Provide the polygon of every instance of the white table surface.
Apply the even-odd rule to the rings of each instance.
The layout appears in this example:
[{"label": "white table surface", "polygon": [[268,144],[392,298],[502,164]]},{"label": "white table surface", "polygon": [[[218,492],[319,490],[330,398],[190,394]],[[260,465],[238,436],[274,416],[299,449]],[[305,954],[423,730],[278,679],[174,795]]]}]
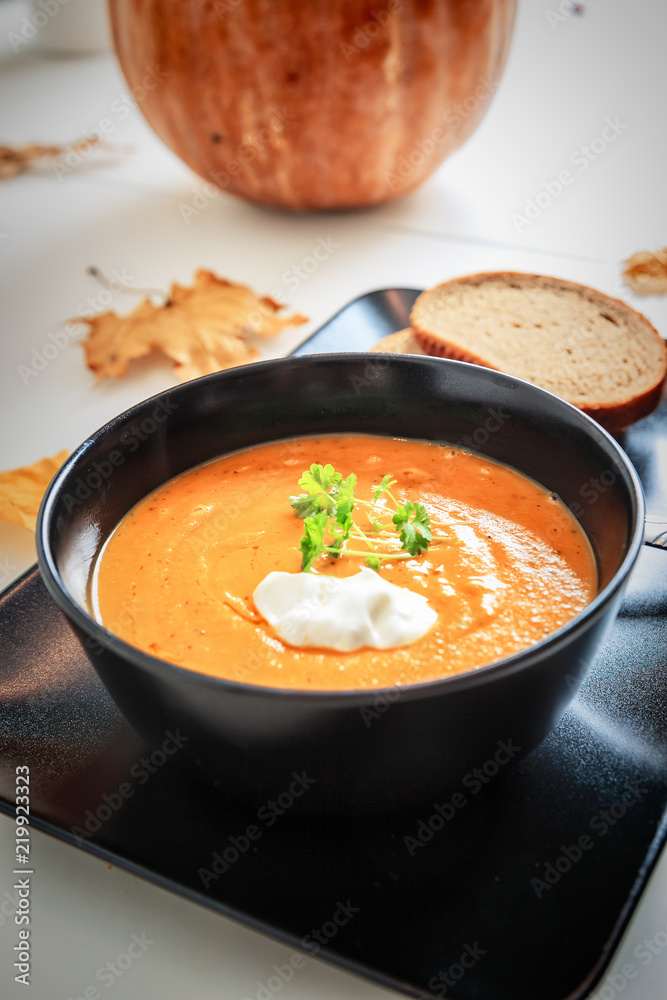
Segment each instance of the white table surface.
[{"label": "white table surface", "polygon": [[[280,292],[289,306],[311,317],[308,326],[285,332],[270,348],[275,355],[288,350],[350,299],[373,288],[428,285],[468,271],[503,269],[535,271],[589,283],[627,300],[667,333],[667,298],[636,299],[621,282],[621,261],[635,251],[667,244],[665,101],[667,90],[667,7],[658,0],[590,0],[582,15],[564,14],[570,5],[556,0],[524,0],[506,73],[487,116],[471,140],[415,194],[394,204],[357,214],[295,216],[257,209],[220,193],[186,224],[179,206],[190,204],[203,183],[154,138],[138,111],[120,112],[126,86],[111,55],[49,58],[31,44],[11,46],[29,10],[24,0],[0,0],[0,142],[73,142],[108,117],[114,125],[109,140],[131,150],[110,161],[100,157],[59,179],[50,168],[0,183],[0,237],[2,325],[0,329],[0,469],[11,468],[76,445],[92,430],[131,404],[174,383],[168,363],[139,363],[129,377],[96,387],[77,343],[71,343],[26,385],[18,373],[60,324],[101,289],[85,272],[89,265],[124,273],[135,286],[165,287],[172,278],[187,283],[200,266],[268,293]],[[0,816],[0,997],[57,1000],[85,996],[87,986],[118,1000],[253,999],[277,966],[289,961],[292,949],[33,830],[32,968],[29,988],[13,982],[13,821]],[[667,856],[661,857],[604,981],[603,1000],[661,1000],[667,996],[667,886]],[[394,997],[394,993],[311,957],[280,992],[285,999]],[[28,531],[0,523],[0,587],[34,562],[34,543]],[[516,226],[514,218],[561,170],[570,168],[575,180],[530,225]],[[308,256],[321,236],[338,244],[328,259],[296,289],[284,280],[284,273]],[[153,942],[123,975],[101,985],[96,970],[125,952],[133,934]],[[607,118],[617,124],[617,138],[583,171],[580,150],[602,134]],[[115,297],[113,306],[123,312],[137,300]],[[658,941],[648,962],[642,941]]]}]

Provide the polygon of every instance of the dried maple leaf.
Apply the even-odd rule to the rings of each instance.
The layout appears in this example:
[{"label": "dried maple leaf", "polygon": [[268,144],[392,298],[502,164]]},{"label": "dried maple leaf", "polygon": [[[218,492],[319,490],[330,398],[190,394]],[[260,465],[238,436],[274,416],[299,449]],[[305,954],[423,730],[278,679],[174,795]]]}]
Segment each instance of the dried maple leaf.
[{"label": "dried maple leaf", "polygon": [[627,284],[635,293],[640,295],[667,294],[667,247],[654,251],[640,251],[631,256],[625,263],[623,274]]},{"label": "dried maple leaf", "polygon": [[0,180],[8,179],[26,171],[36,162],[42,160],[54,160],[66,153],[73,152],[82,155],[93,146],[100,149],[113,149],[109,144],[101,142],[96,136],[66,146],[56,145],[29,144],[21,147],[15,147],[0,145]]},{"label": "dried maple leaf", "polygon": [[273,336],[286,326],[307,323],[307,318],[297,314],[285,318],[275,315],[283,306],[269,297],[257,297],[249,287],[218,278],[210,271],[198,270],[193,287],[172,285],[166,304],[157,306],[145,299],[127,317],[108,312],[84,319],[90,330],[83,343],[88,367],[96,373],[98,380],[125,375],[129,362],[157,350],[162,352],[173,361],[179,379],[186,380],[248,362],[258,354],[257,348],[247,338]]},{"label": "dried maple leaf", "polygon": [[0,473],[0,520],[21,525],[30,529],[35,530],[38,510],[45,491],[51,480],[68,455],[66,448],[54,456],[42,459],[30,465]]}]

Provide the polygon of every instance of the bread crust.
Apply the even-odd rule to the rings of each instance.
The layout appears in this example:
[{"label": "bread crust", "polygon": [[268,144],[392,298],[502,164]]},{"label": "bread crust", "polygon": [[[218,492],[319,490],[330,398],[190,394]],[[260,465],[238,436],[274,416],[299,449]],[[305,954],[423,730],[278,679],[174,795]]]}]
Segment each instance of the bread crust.
[{"label": "bread crust", "polygon": [[390,353],[413,354],[423,355],[428,353],[418,341],[412,328],[408,327],[386,336],[379,341],[370,348],[371,352],[380,353]]},{"label": "bread crust", "polygon": [[589,286],[545,275],[521,272],[502,271],[498,272],[482,272],[461,276],[439,284],[423,292],[416,301],[410,315],[411,324],[416,339],[430,355],[462,361],[495,370],[501,370],[484,359],[448,341],[441,335],[420,325],[418,315],[421,302],[432,294],[454,286],[477,285],[492,281],[503,281],[509,284],[541,286],[572,291],[599,305],[614,305],[631,314],[650,329],[661,346],[663,357],[663,373],[649,389],[630,397],[623,402],[606,406],[579,402],[574,404],[608,430],[618,433],[626,427],[650,414],[659,404],[667,378],[667,345],[656,329],[644,315],[621,300],[607,295]]}]

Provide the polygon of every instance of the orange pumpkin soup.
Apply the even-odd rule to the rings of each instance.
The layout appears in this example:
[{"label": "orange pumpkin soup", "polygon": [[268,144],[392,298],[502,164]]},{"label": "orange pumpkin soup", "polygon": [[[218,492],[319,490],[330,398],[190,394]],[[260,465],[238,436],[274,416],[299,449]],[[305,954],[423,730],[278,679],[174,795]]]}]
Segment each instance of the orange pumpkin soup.
[{"label": "orange pumpkin soup", "polygon": [[[365,435],[345,434],[282,440],[230,454],[184,473],[148,495],[125,516],[108,539],[97,563],[91,587],[91,603],[96,617],[109,630],[149,654],[205,674],[272,687],[322,690],[385,687],[428,681],[486,665],[536,643],[574,617],[596,595],[597,571],[587,536],[562,501],[516,470],[451,446]],[[382,560],[380,577],[423,596],[438,615],[436,622],[422,638],[401,647],[340,652],[326,648],[289,646],[258,612],[251,595],[271,570],[299,573],[304,522],[290,506],[290,498],[300,493],[299,478],[313,463],[331,463],[344,477],[356,473],[356,496],[368,498],[388,473],[397,481],[390,490],[393,502],[420,501],[429,516],[434,538],[424,553]],[[346,553],[339,559],[325,553],[316,559],[310,572],[345,577],[357,573],[366,559]],[[384,495],[353,512],[362,528],[378,516],[393,513],[389,498]],[[343,548],[365,548],[358,536]]]}]

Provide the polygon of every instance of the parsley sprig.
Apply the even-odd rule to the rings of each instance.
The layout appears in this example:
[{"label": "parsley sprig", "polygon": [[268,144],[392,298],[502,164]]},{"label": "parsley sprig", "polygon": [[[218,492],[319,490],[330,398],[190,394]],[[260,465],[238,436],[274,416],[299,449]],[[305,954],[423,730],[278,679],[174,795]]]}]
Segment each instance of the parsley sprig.
[{"label": "parsley sprig", "polygon": [[[314,464],[300,476],[299,484],[307,492],[290,498],[291,505],[296,515],[304,520],[304,533],[301,539],[302,571],[309,571],[321,554],[336,558],[344,554],[365,557],[367,566],[378,571],[384,560],[404,559],[422,555],[432,540],[431,522],[424,506],[417,502],[398,502],[390,490],[398,482],[386,474],[378,486],[374,487],[371,501],[363,500],[355,496],[356,476],[351,473],[346,479],[330,465]],[[358,504],[365,506],[368,525],[365,532],[352,516]],[[384,496],[395,510],[388,521],[386,507],[377,503]],[[357,549],[344,545],[352,538],[365,545],[366,549]],[[393,545],[391,551],[381,551],[377,542]],[[394,544],[400,541],[400,550]]]}]

